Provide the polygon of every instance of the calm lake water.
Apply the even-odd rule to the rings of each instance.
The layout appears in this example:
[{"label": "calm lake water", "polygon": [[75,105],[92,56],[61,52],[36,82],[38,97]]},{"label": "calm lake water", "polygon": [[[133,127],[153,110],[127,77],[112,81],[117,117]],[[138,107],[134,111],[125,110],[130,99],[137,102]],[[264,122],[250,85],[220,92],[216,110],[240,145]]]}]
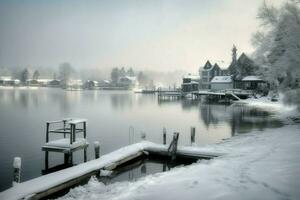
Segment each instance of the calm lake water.
[{"label": "calm lake water", "polygon": [[[88,160],[94,159],[93,141],[100,141],[101,147],[101,154],[105,154],[129,144],[133,139],[135,143],[141,140],[141,132],[146,133],[146,139],[155,142],[162,143],[162,131],[165,126],[167,130],[167,142],[171,140],[173,131],[180,132],[179,145],[190,145],[190,126],[196,127],[196,143],[199,145],[215,143],[238,134],[246,133],[252,130],[262,130],[266,128],[282,126],[272,114],[256,109],[243,106],[216,105],[206,104],[193,100],[165,101],[159,102],[156,95],[135,94],[130,91],[67,91],[59,89],[44,88],[36,89],[0,89],[0,191],[11,186],[12,178],[12,163],[15,156],[22,157],[22,181],[28,180],[41,175],[41,171],[44,167],[44,154],[41,150],[41,146],[45,143],[45,122],[68,117],[88,118],[87,134],[90,145],[88,152]],[[50,153],[50,166],[62,164],[63,156],[58,153]],[[74,160],[76,164],[83,161],[83,151],[75,153]],[[134,139],[129,137],[129,126],[134,128]]]}]

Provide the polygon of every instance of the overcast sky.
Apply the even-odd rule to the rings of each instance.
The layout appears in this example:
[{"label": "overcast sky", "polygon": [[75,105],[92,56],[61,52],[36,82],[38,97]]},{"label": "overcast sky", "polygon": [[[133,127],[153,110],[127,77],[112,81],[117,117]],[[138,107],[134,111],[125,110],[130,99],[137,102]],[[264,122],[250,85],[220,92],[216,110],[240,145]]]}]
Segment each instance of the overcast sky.
[{"label": "overcast sky", "polygon": [[[233,43],[237,46],[239,55],[242,52],[251,53],[253,49],[250,43],[251,35],[257,28],[258,22],[256,18],[257,10],[263,0],[118,0],[79,1],[73,0],[31,0],[21,1],[9,0],[5,1],[0,0],[0,66],[38,66],[57,67],[60,62],[70,62],[73,66],[84,68],[124,66],[131,66],[141,69],[167,70],[182,69],[189,71],[195,71],[208,59],[219,62],[222,67],[231,60],[231,50]],[[268,0],[268,2],[278,3],[283,0]],[[226,61],[222,65],[221,60]]]}]

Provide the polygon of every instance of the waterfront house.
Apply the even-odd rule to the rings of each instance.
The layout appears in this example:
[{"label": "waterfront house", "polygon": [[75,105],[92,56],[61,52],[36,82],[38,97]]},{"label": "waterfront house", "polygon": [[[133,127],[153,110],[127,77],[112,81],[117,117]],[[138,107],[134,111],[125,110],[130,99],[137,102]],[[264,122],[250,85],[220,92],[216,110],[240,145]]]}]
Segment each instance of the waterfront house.
[{"label": "waterfront house", "polygon": [[108,87],[112,85],[112,81],[110,80],[101,80],[99,83],[100,87]]},{"label": "waterfront house", "polygon": [[233,89],[233,81],[231,76],[215,76],[211,81],[211,90],[218,90],[216,91],[220,90]]},{"label": "waterfront house", "polygon": [[26,83],[28,86],[32,86],[47,87],[50,83],[52,81],[54,80],[52,79],[48,79],[44,78],[46,79],[28,79],[27,78]]},{"label": "waterfront house", "polygon": [[[232,60],[230,64],[227,69],[222,69],[216,64],[212,66],[208,60],[203,68],[199,70],[199,74],[201,74],[201,87],[199,88],[206,89],[211,89],[215,90],[217,89],[222,90],[231,88],[234,89],[248,89],[255,90],[259,88],[257,87],[263,84],[263,82],[261,79],[255,78],[255,74],[258,70],[258,66],[243,52],[237,59],[237,50],[235,46],[233,46],[232,53]],[[229,77],[226,78],[225,76],[231,76]],[[216,76],[222,76],[224,77],[218,77]],[[230,83],[225,81],[230,81]],[[216,79],[213,77],[217,77]]]},{"label": "waterfront house", "polygon": [[10,76],[0,76],[0,85],[5,86],[16,86],[20,84],[20,80],[18,79],[14,79]]},{"label": "waterfront house", "polygon": [[95,81],[89,80],[84,83],[84,88],[91,89],[95,89],[100,87],[100,82],[99,81]]},{"label": "waterfront house", "polygon": [[61,81],[56,79],[54,79],[52,80],[48,83],[49,88],[50,87],[60,87],[61,85]]},{"label": "waterfront house", "polygon": [[225,74],[225,71],[221,69],[217,63],[216,62],[213,66],[210,62],[211,61],[207,61],[203,68],[200,68],[199,71],[199,75],[201,76],[200,87],[202,89],[211,89],[211,80],[216,76],[221,76]]},{"label": "waterfront house", "polygon": [[187,93],[188,93],[192,92],[197,91],[199,90],[200,76],[198,75],[193,75],[189,74],[189,75],[183,77],[183,82],[181,86],[182,90],[182,92]]},{"label": "waterfront house", "polygon": [[258,76],[247,76],[242,79],[243,87],[244,90],[250,90],[254,92],[254,93],[258,93],[262,94],[267,95],[269,90],[269,84],[260,77]]},{"label": "waterfront house", "polygon": [[124,77],[120,77],[118,81],[118,85],[122,87],[126,87],[131,88],[135,86],[136,86],[137,82],[137,78],[134,76],[122,76]]},{"label": "waterfront house", "polygon": [[78,89],[82,89],[83,85],[83,81],[79,79],[72,79],[68,80],[66,85],[66,89],[72,89],[70,90],[75,89],[77,90]]}]

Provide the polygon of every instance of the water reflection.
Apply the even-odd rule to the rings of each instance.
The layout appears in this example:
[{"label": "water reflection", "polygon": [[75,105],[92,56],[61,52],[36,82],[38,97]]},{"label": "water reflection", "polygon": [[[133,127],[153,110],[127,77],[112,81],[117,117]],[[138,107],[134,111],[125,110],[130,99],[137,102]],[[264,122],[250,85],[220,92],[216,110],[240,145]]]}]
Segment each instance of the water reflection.
[{"label": "water reflection", "polygon": [[[167,127],[167,142],[174,131],[180,132],[180,145],[190,145],[190,126],[196,126],[196,145],[215,143],[239,133],[245,133],[255,129],[262,130],[266,128],[278,127],[282,124],[269,113],[256,109],[243,106],[212,104],[206,104],[196,100],[184,100],[158,101],[156,95],[135,94],[127,91],[67,91],[59,89],[42,88],[40,89],[24,89],[0,90],[0,151],[5,152],[0,155],[1,164],[0,170],[0,191],[10,186],[11,163],[14,156],[23,156],[24,162],[23,181],[39,176],[43,165],[43,154],[40,148],[45,143],[45,121],[67,117],[82,117],[88,119],[88,138],[92,144],[95,140],[101,141],[103,154],[110,152],[128,144],[128,128],[132,125],[137,133],[141,130],[147,134],[147,139],[154,142],[162,143],[162,128]],[[151,164],[141,166],[138,173],[145,174],[151,173],[154,168]],[[168,170],[169,166],[165,163],[154,169],[160,171]],[[54,163],[62,163],[62,157],[53,157]],[[88,158],[93,158],[94,153],[91,147],[88,151]],[[136,134],[135,142],[140,140],[140,135]],[[79,154],[78,160],[82,160]]]},{"label": "water reflection", "polygon": [[202,120],[207,128],[211,125],[216,125],[222,123],[227,123],[231,128],[231,135],[233,136],[237,133],[246,133],[256,129],[260,130],[264,130],[266,128],[270,128],[279,127],[283,125],[279,120],[275,119],[271,113],[255,108],[239,105],[232,105],[210,104],[199,104],[199,119]]},{"label": "water reflection", "polygon": [[133,106],[133,102],[132,95],[131,95],[127,93],[112,93],[110,96],[111,100],[112,108],[119,110],[129,109]]}]

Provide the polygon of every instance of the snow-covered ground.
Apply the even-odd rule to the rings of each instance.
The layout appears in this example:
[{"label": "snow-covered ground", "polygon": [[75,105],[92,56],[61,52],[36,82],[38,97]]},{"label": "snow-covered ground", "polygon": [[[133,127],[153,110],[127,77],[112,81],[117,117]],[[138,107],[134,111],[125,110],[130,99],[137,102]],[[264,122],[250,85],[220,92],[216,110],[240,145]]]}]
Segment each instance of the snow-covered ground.
[{"label": "snow-covered ground", "polygon": [[[91,178],[88,184],[73,189],[66,195],[60,198],[61,200],[82,199],[118,199],[122,200],[143,199],[147,200],[160,199],[228,199],[232,200],[239,199],[247,199],[251,200],[256,199],[270,200],[279,199],[300,199],[300,125],[287,121],[286,126],[275,129],[269,129],[236,136],[221,143],[213,145],[208,145],[201,148],[210,151],[224,152],[226,155],[207,161],[202,161],[185,167],[175,168],[169,172],[159,173],[144,177],[135,182],[121,182],[108,185],[98,182],[95,178]],[[249,99],[247,103],[252,106],[260,106],[265,109],[267,104],[281,112],[280,116],[285,116],[292,111],[285,107],[280,108],[280,102],[275,103],[267,102],[267,100],[260,99],[256,102]],[[287,109],[281,113],[282,108]]]},{"label": "snow-covered ground", "polygon": [[126,199],[130,200],[135,199],[203,199],[247,199],[251,200],[256,199],[300,199],[300,193],[300,129],[299,125],[291,125],[281,128],[267,130],[263,132],[254,132],[250,134],[240,135],[220,144],[207,146],[207,150],[214,150],[228,152],[230,153],[225,156],[208,161],[201,161],[192,165],[185,167],[176,168],[168,172],[156,174],[142,178],[135,182],[125,182],[115,183],[107,186],[93,178],[84,186],[80,186],[71,190],[68,194],[60,199],[66,200],[73,199]]}]

